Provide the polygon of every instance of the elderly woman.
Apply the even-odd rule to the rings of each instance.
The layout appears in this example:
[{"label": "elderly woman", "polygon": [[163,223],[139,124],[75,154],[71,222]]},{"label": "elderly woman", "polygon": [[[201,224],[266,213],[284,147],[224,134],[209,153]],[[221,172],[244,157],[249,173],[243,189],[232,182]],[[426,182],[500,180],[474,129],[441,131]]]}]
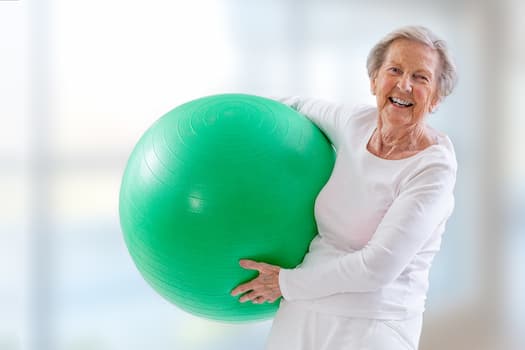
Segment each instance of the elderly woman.
[{"label": "elderly woman", "polygon": [[454,205],[453,192],[457,167],[453,145],[447,136],[426,124],[426,118],[453,89],[456,79],[455,69],[444,42],[424,27],[405,27],[390,33],[371,50],[367,62],[371,90],[377,101],[376,107],[351,108],[310,99],[289,98],[281,100],[312,120],[328,137],[337,151],[336,163],[331,177],[316,199],[315,214],[319,233],[313,240],[302,264],[293,270],[248,260],[241,261],[242,268],[259,270],[259,277],[232,290],[233,295],[243,294],[239,301],[256,303],[271,302],[283,297],[269,336],[267,349],[306,350],[367,349],[380,350],[417,349],[420,336],[430,268],[433,258],[440,248],[441,237]]}]

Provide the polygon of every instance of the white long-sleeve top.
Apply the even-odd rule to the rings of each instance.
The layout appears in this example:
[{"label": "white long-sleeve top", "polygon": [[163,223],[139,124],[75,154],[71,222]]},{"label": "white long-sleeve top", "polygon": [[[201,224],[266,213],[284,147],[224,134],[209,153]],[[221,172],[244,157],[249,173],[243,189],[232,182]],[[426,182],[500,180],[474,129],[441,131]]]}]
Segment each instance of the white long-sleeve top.
[{"label": "white long-sleeve top", "polygon": [[284,300],[303,303],[314,310],[345,316],[384,319],[403,319],[423,312],[428,288],[428,275],[433,258],[440,248],[442,232],[454,206],[454,189],[457,165],[453,145],[447,136],[435,130],[435,144],[408,158],[397,160],[382,159],[367,151],[367,144],[377,125],[377,108],[366,106],[355,108],[327,103],[322,100],[290,98],[281,101],[297,110],[316,124],[328,137],[336,149],[337,157],[331,177],[319,194],[315,203],[315,216],[319,234],[314,238],[302,263],[294,269],[282,269],[278,277]]}]

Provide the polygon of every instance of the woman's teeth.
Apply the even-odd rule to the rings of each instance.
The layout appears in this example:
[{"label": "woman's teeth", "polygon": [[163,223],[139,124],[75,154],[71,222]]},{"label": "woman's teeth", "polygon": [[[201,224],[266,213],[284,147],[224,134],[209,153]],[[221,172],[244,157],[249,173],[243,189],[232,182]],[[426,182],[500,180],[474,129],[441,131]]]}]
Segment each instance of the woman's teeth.
[{"label": "woman's teeth", "polygon": [[392,103],[401,107],[409,107],[413,105],[413,104],[408,101],[403,100],[395,97],[389,97],[389,99]]}]

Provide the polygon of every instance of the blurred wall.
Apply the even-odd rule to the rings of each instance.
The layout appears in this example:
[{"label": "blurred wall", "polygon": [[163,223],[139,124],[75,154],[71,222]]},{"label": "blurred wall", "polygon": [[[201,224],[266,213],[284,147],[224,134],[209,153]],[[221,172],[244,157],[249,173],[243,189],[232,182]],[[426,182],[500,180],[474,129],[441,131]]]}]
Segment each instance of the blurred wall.
[{"label": "blurred wall", "polygon": [[184,2],[22,0],[0,2],[0,273],[0,349],[215,349],[262,349],[271,322],[232,326],[206,321],[186,314],[160,298],[139,276],[124,246],[118,222],[118,191],[122,172],[132,147],[147,127],[168,110],[193,98],[217,93],[241,92],[267,96],[303,95],[352,104],[375,102],[370,94],[365,66],[368,50],[387,32],[403,24],[426,25],[448,41],[458,66],[460,81],[457,89],[430,118],[430,123],[449,134],[455,144],[459,163],[455,213],[449,222],[440,253],[434,263],[421,349],[518,349],[524,343],[525,305],[525,244],[523,211],[525,204],[524,119],[521,115],[525,52],[524,4],[516,0],[492,1],[389,1],[199,0]]}]

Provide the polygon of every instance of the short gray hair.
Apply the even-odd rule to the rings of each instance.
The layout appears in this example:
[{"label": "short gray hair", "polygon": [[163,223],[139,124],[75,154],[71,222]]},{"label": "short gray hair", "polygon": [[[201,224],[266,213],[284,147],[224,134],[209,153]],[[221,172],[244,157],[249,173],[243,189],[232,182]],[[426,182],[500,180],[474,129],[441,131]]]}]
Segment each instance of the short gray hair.
[{"label": "short gray hair", "polygon": [[446,42],[438,37],[431,31],[427,28],[420,26],[406,26],[393,31],[388,34],[375,45],[371,50],[367,58],[367,68],[369,77],[374,78],[383,63],[391,43],[395,40],[402,38],[419,42],[437,51],[439,55],[441,63],[441,71],[438,80],[438,92],[441,99],[451,94],[457,82],[457,74],[455,65],[449,52]]}]

